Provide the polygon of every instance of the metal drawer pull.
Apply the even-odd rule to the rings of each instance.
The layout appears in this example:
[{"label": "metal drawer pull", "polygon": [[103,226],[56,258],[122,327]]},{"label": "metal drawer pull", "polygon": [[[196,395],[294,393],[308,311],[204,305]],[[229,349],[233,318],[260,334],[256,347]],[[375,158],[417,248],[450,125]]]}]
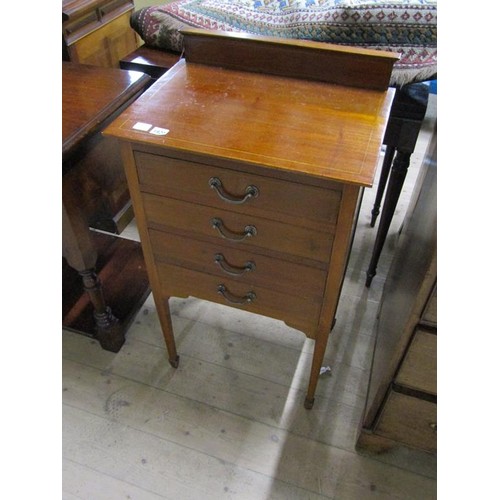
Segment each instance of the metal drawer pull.
[{"label": "metal drawer pull", "polygon": [[224,238],[228,240],[235,241],[241,241],[248,237],[256,236],[257,230],[255,226],[251,225],[245,226],[243,233],[234,233],[225,228],[223,222],[220,218],[212,218],[211,221],[212,227],[218,230],[219,234]]},{"label": "metal drawer pull", "polygon": [[234,276],[242,276],[245,272],[249,272],[255,270],[256,264],[252,261],[247,261],[243,267],[238,267],[230,265],[226,260],[223,254],[218,253],[214,255],[215,263],[218,264],[221,269],[227,274]]},{"label": "metal drawer pull", "polygon": [[242,204],[251,198],[255,198],[259,195],[259,191],[257,187],[253,185],[249,185],[245,190],[245,194],[241,197],[236,197],[231,195],[224,190],[221,180],[217,177],[211,177],[209,180],[209,186],[216,191],[219,197],[226,202],[233,204]]},{"label": "metal drawer pull", "polygon": [[256,298],[256,294],[252,291],[248,292],[247,294],[242,297],[235,296],[230,292],[227,289],[224,284],[219,284],[217,287],[217,292],[222,295],[229,302],[237,304],[244,304],[253,302]]}]

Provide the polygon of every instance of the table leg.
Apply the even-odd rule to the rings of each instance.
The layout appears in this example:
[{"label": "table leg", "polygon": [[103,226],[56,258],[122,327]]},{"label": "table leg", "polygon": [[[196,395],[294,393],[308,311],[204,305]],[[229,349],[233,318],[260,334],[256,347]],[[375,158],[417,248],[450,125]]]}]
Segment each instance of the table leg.
[{"label": "table leg", "polygon": [[381,253],[397,204],[409,166],[411,153],[403,152],[398,151],[394,160],[391,170],[389,179],[387,192],[383,207],[379,226],[371,259],[367,273],[367,277],[365,283],[366,287],[370,287],[372,279],[376,274],[376,270]]},{"label": "table leg", "polygon": [[94,309],[93,313],[96,325],[96,331],[95,335],[102,348],[114,352],[118,352],[125,340],[123,328],[119,321],[113,314],[110,308],[106,303],[100,281],[95,272],[95,267],[97,259],[97,254],[92,243],[88,226],[85,219],[79,210],[72,204],[71,200],[63,198],[62,228],[63,238],[63,254],[69,265],[79,273],[82,278],[83,286],[89,297]]},{"label": "table leg", "polygon": [[383,197],[387,182],[389,174],[394,157],[395,153],[395,147],[391,146],[386,146],[386,150],[384,155],[384,159],[380,176],[379,183],[377,190],[376,197],[373,208],[371,212],[372,215],[370,225],[372,228],[375,226],[376,220],[380,212],[381,202]]}]

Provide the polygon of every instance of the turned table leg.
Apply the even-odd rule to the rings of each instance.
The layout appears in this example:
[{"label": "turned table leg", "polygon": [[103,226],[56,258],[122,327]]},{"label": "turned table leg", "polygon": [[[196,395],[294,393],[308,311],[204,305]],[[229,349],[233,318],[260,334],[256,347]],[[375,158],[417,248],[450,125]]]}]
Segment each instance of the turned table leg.
[{"label": "turned table leg", "polygon": [[365,286],[369,287],[373,278],[376,274],[376,269],[382,250],[397,204],[404,182],[410,162],[411,153],[406,153],[398,152],[394,160],[390,174],[387,193],[382,212],[372,255],[370,263],[367,272],[367,276]]},{"label": "turned table leg", "polygon": [[410,161],[410,157],[415,148],[422,123],[424,119],[427,107],[429,92],[428,86],[423,83],[414,83],[397,88],[383,142],[386,146],[386,150],[375,201],[372,211],[370,226],[374,227],[380,211],[380,207],[389,175],[389,182],[382,212],[379,229],[377,233],[376,240],[370,264],[367,273],[366,286],[369,287],[373,278],[376,274],[376,268],[395,209],[395,203],[398,199],[402,188],[400,181],[401,175],[403,180]]},{"label": "turned table leg", "polygon": [[371,212],[372,215],[370,225],[372,228],[375,226],[376,220],[380,212],[380,207],[387,183],[388,178],[392,163],[394,158],[396,148],[392,146],[386,146],[386,149],[380,177],[375,200],[373,208]]},{"label": "turned table leg", "polygon": [[79,273],[82,278],[83,285],[93,307],[93,313],[96,328],[95,336],[100,343],[102,348],[114,352],[118,352],[125,340],[123,328],[120,322],[113,314],[110,308],[106,303],[100,281],[95,272],[97,254],[91,240],[88,226],[81,212],[71,201],[70,197],[63,197],[62,225],[63,247],[63,254],[69,265]]}]

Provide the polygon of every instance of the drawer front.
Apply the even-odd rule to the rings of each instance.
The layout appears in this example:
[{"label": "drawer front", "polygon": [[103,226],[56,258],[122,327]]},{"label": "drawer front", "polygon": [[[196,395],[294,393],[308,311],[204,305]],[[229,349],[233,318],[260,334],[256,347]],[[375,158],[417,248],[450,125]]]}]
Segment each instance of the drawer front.
[{"label": "drawer front", "polygon": [[[92,26],[97,26],[99,22],[99,18],[98,13],[95,9],[76,19],[77,20],[67,22],[63,24],[63,28],[65,35],[70,36],[75,36],[81,30],[84,34],[90,30]],[[83,31],[86,28],[87,28],[87,31]]]},{"label": "drawer front", "polygon": [[320,223],[331,225],[336,225],[341,196],[341,186],[336,189],[328,189],[275,179],[156,155],[139,152],[135,152],[137,170],[142,191],[234,211],[275,218],[277,213],[293,218],[293,224],[307,225]]},{"label": "drawer front", "polygon": [[397,374],[396,379],[396,383],[403,385],[409,388],[415,389],[435,395],[437,394],[437,335],[418,329],[417,329]]},{"label": "drawer front", "polygon": [[102,17],[110,15],[117,15],[121,13],[126,10],[129,10],[134,7],[133,1],[127,0],[111,0],[105,3],[99,7],[99,12]]},{"label": "drawer front", "polygon": [[437,284],[436,284],[428,301],[425,308],[422,318],[424,322],[437,326]]},{"label": "drawer front", "polygon": [[392,391],[389,396],[385,404],[375,430],[376,433],[407,445],[431,452],[435,452],[437,447],[437,404],[409,396]]},{"label": "drawer front", "polygon": [[213,242],[231,245],[236,245],[240,248],[250,248],[274,251],[277,257],[283,253],[300,258],[310,259],[319,263],[323,263],[325,267],[329,260],[333,238],[333,234],[277,222],[251,215],[241,214],[149,194],[143,194],[143,201],[149,228],[163,229],[184,232],[186,236],[192,234],[199,238],[204,237],[213,238]]},{"label": "drawer front", "polygon": [[103,25],[97,30],[93,31],[78,39],[69,47],[72,61],[85,64],[107,67],[114,67],[118,68],[120,59],[137,48],[137,42],[135,33],[130,26],[130,12],[126,12],[115,19]]},{"label": "drawer front", "polygon": [[[130,0],[111,0],[108,2],[96,2],[96,8],[86,12],[82,10],[79,12],[71,12],[68,20],[63,23],[63,32],[66,38],[66,43],[69,45],[74,43],[83,37],[101,28],[123,14],[134,10],[134,3]],[[65,10],[63,4],[63,12]],[[128,13],[127,19],[130,15]]]},{"label": "drawer front", "polygon": [[156,261],[174,264],[200,271],[224,278],[229,278],[252,285],[262,286],[306,299],[322,300],[326,277],[326,272],[319,269],[288,262],[228,246],[221,244],[215,245],[208,242],[189,238],[173,234],[169,234],[151,229],[149,233]]},{"label": "drawer front", "polygon": [[303,332],[310,338],[314,338],[321,308],[321,301],[305,301],[301,298],[288,295],[261,287],[239,282],[236,280],[214,276],[188,269],[159,262],[157,268],[163,294],[167,297],[173,296],[180,297],[192,296],[214,302],[235,307],[251,312],[282,320],[290,326]]}]

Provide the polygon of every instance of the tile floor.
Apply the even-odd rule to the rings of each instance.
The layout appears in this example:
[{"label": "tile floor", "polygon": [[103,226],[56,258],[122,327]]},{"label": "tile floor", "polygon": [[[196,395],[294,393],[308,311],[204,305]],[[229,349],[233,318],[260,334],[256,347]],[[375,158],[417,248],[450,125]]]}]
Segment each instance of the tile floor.
[{"label": "tile floor", "polygon": [[[62,408],[63,412],[63,498],[92,500],[137,499],[250,499],[317,499],[362,500],[366,498],[428,500],[436,497],[436,457],[403,447],[385,455],[369,456],[354,451],[366,393],[374,335],[374,323],[386,275],[395,246],[397,232],[402,221],[436,116],[436,96],[432,95],[428,112],[379,266],[370,290],[363,286],[376,231],[368,226],[376,187],[365,191],[360,219],[336,320],[323,363],[332,370],[320,378],[314,410],[304,410],[303,403],[313,345],[303,334],[277,321],[195,299],[171,299],[174,329],[181,360],[178,370],[170,368],[153,300],[149,296],[129,330],[126,342],[118,354],[103,351],[94,340],[63,330]],[[133,222],[121,236],[138,239]]]}]

